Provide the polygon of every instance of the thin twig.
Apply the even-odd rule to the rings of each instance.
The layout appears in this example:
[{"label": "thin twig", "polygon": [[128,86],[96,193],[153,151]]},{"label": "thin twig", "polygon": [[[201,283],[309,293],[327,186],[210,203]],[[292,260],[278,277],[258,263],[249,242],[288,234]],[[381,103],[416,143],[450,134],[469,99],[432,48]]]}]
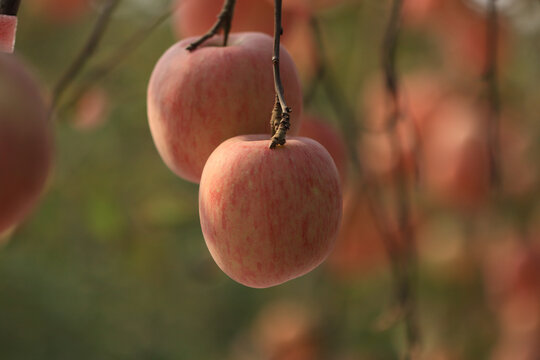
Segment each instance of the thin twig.
[{"label": "thin twig", "polygon": [[501,183],[500,162],[499,126],[500,118],[500,108],[501,110],[498,82],[497,66],[498,46],[498,19],[497,0],[489,0],[486,22],[486,50],[487,54],[485,75],[484,74],[487,87],[488,107],[489,146],[490,178],[493,189],[499,187]]},{"label": "thin twig", "polygon": [[216,22],[208,32],[202,36],[196,41],[192,43],[186,48],[189,52],[194,50],[203,43],[210,38],[216,35],[219,30],[223,29],[224,35],[223,46],[227,45],[229,33],[230,33],[236,0],[225,0],[222,10],[219,14]]},{"label": "thin twig", "polygon": [[281,119],[278,127],[273,135],[271,140],[270,149],[274,149],[279,145],[284,145],[286,141],[286,134],[290,126],[290,118],[291,108],[287,106],[284,96],[284,92],[280,72],[280,38],[283,33],[282,24],[282,0],[275,0],[274,5],[275,24],[274,29],[274,45],[272,61],[273,65],[273,72],[276,95],[276,106],[281,106]]},{"label": "thin twig", "polygon": [[137,49],[153,32],[153,31],[169,18],[174,12],[174,10],[167,9],[167,10],[153,19],[147,24],[138,30],[122,44],[118,46],[116,51],[95,67],[73,93],[73,96],[66,102],[65,109],[69,108],[75,105],[82,96],[97,82],[104,78],[108,75]]},{"label": "thin twig", "polygon": [[339,120],[338,123],[342,132],[347,138],[346,144],[351,161],[357,170],[361,170],[356,147],[356,141],[357,131],[355,119],[355,112],[346,100],[346,96],[341,87],[336,84],[332,70],[329,65],[322,37],[322,32],[318,21],[315,17],[311,17],[310,23],[317,45],[318,54],[316,74],[310,87],[311,91],[306,96],[304,100],[307,103],[312,100],[314,89],[317,83],[321,82],[326,95]]},{"label": "thin twig", "polygon": [[52,95],[52,99],[50,107],[50,115],[52,115],[64,92],[74,80],[84,67],[96,50],[106,30],[112,15],[121,0],[107,0],[100,15],[97,20],[92,31],[85,44],[73,61],[61,77],[53,89]]},{"label": "thin twig", "polygon": [[[398,232],[402,238],[403,253],[400,252],[400,260],[403,264],[397,284],[396,292],[397,300],[404,313],[407,342],[407,359],[413,359],[419,348],[420,338],[416,308],[415,293],[413,289],[413,283],[416,278],[417,266],[417,261],[414,229],[412,228],[410,216],[410,197],[405,179],[395,179],[396,185]],[[384,72],[386,90],[391,99],[391,110],[389,122],[392,147],[394,152],[399,152],[402,146],[395,124],[400,120],[400,110],[398,86],[398,79],[396,67],[396,58],[397,44],[399,35],[402,0],[393,0],[391,14],[384,37],[382,51],[382,65]],[[406,165],[400,162],[401,171]],[[388,249],[393,253],[396,249]],[[390,252],[391,259],[395,259]]]}]

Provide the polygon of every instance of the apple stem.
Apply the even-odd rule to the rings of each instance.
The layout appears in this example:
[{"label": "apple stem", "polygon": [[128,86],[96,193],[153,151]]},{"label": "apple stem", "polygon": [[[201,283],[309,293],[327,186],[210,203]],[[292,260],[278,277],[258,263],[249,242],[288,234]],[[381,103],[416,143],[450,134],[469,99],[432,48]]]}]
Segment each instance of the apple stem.
[{"label": "apple stem", "polygon": [[275,85],[276,97],[275,108],[280,106],[281,110],[279,124],[276,129],[277,119],[274,123],[274,115],[278,113],[274,111],[272,113],[272,122],[273,126],[271,143],[269,147],[273,149],[280,145],[284,145],[286,142],[286,134],[290,127],[290,116],[292,109],[288,107],[285,101],[283,87],[280,74],[280,69],[279,65],[280,59],[280,38],[283,33],[282,22],[282,0],[275,0],[274,13],[275,17],[274,36],[274,47],[272,61],[273,65],[274,85]]},{"label": "apple stem", "polygon": [[[399,232],[395,235],[389,232],[384,245],[389,256],[393,270],[395,285],[395,296],[403,315],[405,325],[407,342],[407,359],[413,359],[419,350],[420,344],[420,334],[416,308],[414,288],[413,284],[417,277],[417,253],[414,230],[411,225],[410,210],[410,196],[405,179],[395,179],[397,220]],[[388,130],[392,139],[391,143],[394,153],[402,148],[401,140],[397,133],[395,126],[400,119],[399,89],[396,65],[396,55],[400,26],[402,0],[393,0],[390,18],[387,25],[382,48],[382,67],[384,72],[385,86],[391,101],[391,112],[389,118]],[[401,161],[400,166],[406,166]]]},{"label": "apple stem", "polygon": [[196,49],[207,40],[217,34],[219,30],[223,29],[224,36],[223,47],[227,45],[229,34],[230,33],[236,0],[225,0],[221,11],[218,16],[218,19],[209,31],[194,42],[188,45],[186,49],[189,51],[193,51]]},{"label": "apple stem", "polygon": [[282,116],[282,111],[278,96],[276,95],[275,99],[275,103],[272,112],[270,123],[272,135],[273,136],[275,135],[279,128]]},{"label": "apple stem", "polygon": [[0,0],[0,15],[18,16],[17,15],[20,4],[20,0]]},{"label": "apple stem", "polygon": [[79,52],[71,64],[60,78],[53,88],[51,106],[50,104],[49,116],[51,117],[63,94],[70,85],[82,70],[96,50],[108,26],[113,13],[119,4],[121,0],[107,0],[95,24],[91,33],[82,49]]},{"label": "apple stem", "polygon": [[494,189],[501,185],[500,160],[499,162],[501,149],[499,142],[499,133],[500,111],[501,107],[498,83],[497,65],[498,45],[498,19],[497,0],[489,0],[486,19],[486,67],[484,77],[487,87],[487,94],[489,106],[488,113],[489,139],[489,151],[490,173],[491,184]]}]

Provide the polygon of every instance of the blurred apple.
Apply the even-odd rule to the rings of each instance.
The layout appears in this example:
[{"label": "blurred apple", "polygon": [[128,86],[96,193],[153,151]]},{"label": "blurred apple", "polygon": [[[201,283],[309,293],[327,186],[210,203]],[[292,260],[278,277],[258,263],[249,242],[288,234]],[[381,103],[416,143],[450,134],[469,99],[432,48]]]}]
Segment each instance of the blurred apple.
[{"label": "blurred apple", "polygon": [[52,164],[53,152],[52,130],[46,107],[38,84],[16,57],[9,55],[0,54],[0,206],[0,233],[20,223],[31,211],[36,205],[45,185]]},{"label": "blurred apple", "polygon": [[339,130],[321,118],[313,115],[304,115],[298,135],[299,136],[308,137],[315,140],[325,147],[332,157],[340,175],[342,183],[346,181],[348,161],[346,145],[343,136]]},{"label": "blurred apple", "polygon": [[327,266],[330,271],[339,277],[345,279],[352,278],[360,274],[365,274],[387,265],[387,260],[384,245],[384,240],[378,227],[365,194],[361,187],[356,184],[351,184],[346,189],[344,195],[344,206],[342,222],[338,238],[334,249],[327,262]]},{"label": "blurred apple", "polygon": [[522,116],[511,114],[504,114],[500,122],[500,145],[501,149],[500,154],[501,157],[500,162],[502,173],[502,181],[503,191],[508,195],[515,197],[521,197],[529,195],[538,188],[538,182],[539,178],[537,162],[534,156],[534,141],[531,133],[527,131],[527,127],[519,121]]},{"label": "blurred apple", "polygon": [[109,102],[108,95],[102,87],[94,87],[87,91],[79,100],[76,105],[73,121],[73,126],[78,129],[84,131],[88,131],[96,128],[102,125],[107,119],[109,107]]},{"label": "blurred apple", "polygon": [[428,126],[422,139],[422,161],[420,165],[420,176],[427,192],[435,202],[461,209],[473,209],[485,203],[490,190],[490,175],[487,130],[483,116],[470,103],[462,99],[447,102],[438,108],[435,116]]},{"label": "blurred apple", "polygon": [[444,78],[428,71],[404,75],[401,82],[402,86],[399,93],[400,119],[394,127],[389,124],[392,108],[392,102],[384,87],[382,77],[375,77],[367,83],[363,92],[360,103],[363,104],[363,131],[358,144],[358,150],[362,165],[367,175],[375,179],[380,180],[391,178],[396,175],[403,176],[410,176],[415,174],[418,166],[417,159],[420,139],[427,124],[431,121],[436,110],[448,93]]},{"label": "blurred apple", "polygon": [[510,358],[515,359],[536,359],[540,354],[538,343],[540,336],[540,247],[536,244],[528,242],[519,235],[513,237],[501,239],[489,244],[484,261],[484,271],[488,300],[497,315],[499,326],[499,338],[493,354],[492,359],[502,360]]},{"label": "blurred apple", "polygon": [[[412,0],[404,2],[403,11],[404,22],[408,26],[429,30],[429,34],[440,47],[446,67],[461,75],[462,70],[480,76],[485,69],[487,58],[486,32],[487,30],[485,12],[476,11],[471,7],[466,5],[464,0],[445,1],[441,0]],[[511,43],[508,39],[509,33],[503,16],[499,16],[498,37],[498,60],[504,60],[509,52],[508,48]]]},{"label": "blurred apple", "polygon": [[322,347],[319,337],[320,320],[312,307],[306,304],[297,301],[280,299],[264,305],[249,328],[236,339],[233,343],[231,359],[240,360],[262,359],[285,360],[313,360],[322,359]]},{"label": "blurred apple", "polygon": [[[315,12],[323,10],[327,10],[333,7],[341,5],[345,3],[350,2],[350,0],[282,0],[282,6],[284,10],[294,11],[295,13],[312,15]],[[264,0],[269,3],[273,4],[273,0]]]},{"label": "blurred apple", "polygon": [[34,13],[35,16],[40,18],[40,19],[57,23],[67,23],[79,20],[84,15],[89,12],[91,6],[92,0],[24,0],[24,6]]}]

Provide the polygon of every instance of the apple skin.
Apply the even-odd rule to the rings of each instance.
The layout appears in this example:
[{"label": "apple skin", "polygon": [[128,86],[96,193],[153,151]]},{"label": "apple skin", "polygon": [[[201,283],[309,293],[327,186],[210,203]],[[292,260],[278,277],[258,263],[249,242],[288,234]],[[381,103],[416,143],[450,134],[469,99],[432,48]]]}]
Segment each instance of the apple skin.
[{"label": "apple skin", "polygon": [[51,125],[47,117],[47,110],[38,85],[34,79],[15,56],[0,54],[0,234],[21,222],[35,206],[44,188],[52,162],[52,132]]},{"label": "apple skin", "polygon": [[[206,160],[213,150],[223,141],[236,135],[259,133],[270,133],[269,121],[274,104],[275,95],[272,65],[273,40],[270,36],[260,33],[239,33],[230,35],[229,45],[225,47],[218,45],[222,43],[222,37],[215,37],[193,52],[189,52],[184,48],[196,38],[186,39],[175,44],[161,57],[154,69],[149,83],[147,100],[149,124],[156,146],[162,158],[169,168],[182,178],[198,184]],[[298,133],[302,112],[302,96],[299,77],[292,59],[285,49],[281,48],[280,68],[287,104],[292,108],[291,127],[288,134],[294,135]]]},{"label": "apple skin", "polygon": [[277,285],[305,274],[323,262],[332,250],[339,228],[342,212],[342,196],[339,175],[331,157],[324,147],[312,139],[300,137],[289,138],[285,146],[269,150],[269,135],[249,135],[235,137],[224,142],[213,152],[205,166],[201,180],[199,194],[199,209],[202,231],[210,252],[219,267],[232,279],[249,287],[264,288]]}]

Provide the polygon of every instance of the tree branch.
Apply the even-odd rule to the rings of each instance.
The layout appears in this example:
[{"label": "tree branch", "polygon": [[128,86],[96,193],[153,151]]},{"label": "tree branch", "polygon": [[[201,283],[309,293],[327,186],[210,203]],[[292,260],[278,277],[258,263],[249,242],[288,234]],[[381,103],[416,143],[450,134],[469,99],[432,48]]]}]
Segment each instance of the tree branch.
[{"label": "tree branch", "polygon": [[194,50],[203,43],[210,38],[216,35],[219,30],[223,28],[224,35],[224,39],[223,46],[227,45],[229,33],[231,28],[234,11],[236,0],[225,0],[223,7],[221,11],[218,16],[218,20],[216,22],[208,32],[202,36],[196,41],[192,43],[186,48],[189,52]]},{"label": "tree branch", "polygon": [[[404,314],[407,339],[407,359],[413,359],[419,348],[420,338],[416,308],[415,294],[413,290],[413,282],[416,278],[417,266],[417,255],[414,230],[411,225],[410,212],[410,199],[405,179],[395,179],[396,184],[397,216],[399,229],[398,233],[403,238],[402,244],[404,251],[400,253],[399,261],[402,262],[401,270],[396,285],[396,292],[397,300]],[[400,110],[398,86],[398,79],[396,67],[396,53],[399,34],[402,0],[393,0],[391,13],[384,37],[382,51],[382,65],[384,72],[386,90],[390,97],[392,103],[389,119],[389,129],[392,141],[393,152],[399,152],[402,147],[401,141],[395,125],[400,118]],[[392,261],[397,261],[393,253],[397,250],[386,247]],[[400,244],[397,239],[389,244]],[[401,168],[405,166],[401,161],[400,163]]]},{"label": "tree branch", "polygon": [[64,92],[74,80],[82,70],[97,48],[105,32],[110,21],[111,16],[121,0],[107,0],[100,15],[97,20],[91,33],[84,46],[53,88],[52,99],[50,107],[50,117],[56,108]]},{"label": "tree branch", "polygon": [[64,109],[74,106],[78,101],[94,84],[107,76],[119,65],[127,58],[151,35],[153,31],[169,18],[174,12],[174,10],[168,9],[161,14],[157,16],[144,26],[138,30],[122,44],[118,46],[116,51],[94,68],[85,78],[81,85],[73,92],[74,94],[66,103]]},{"label": "tree branch", "polygon": [[284,145],[286,142],[286,134],[290,127],[290,114],[292,110],[287,105],[285,101],[283,87],[280,74],[280,68],[279,64],[280,60],[280,38],[283,32],[282,25],[282,0],[275,0],[274,5],[275,24],[274,29],[274,47],[272,60],[273,66],[273,72],[276,95],[276,106],[281,106],[281,119],[277,128],[271,139],[270,149],[274,149],[279,145]]}]

